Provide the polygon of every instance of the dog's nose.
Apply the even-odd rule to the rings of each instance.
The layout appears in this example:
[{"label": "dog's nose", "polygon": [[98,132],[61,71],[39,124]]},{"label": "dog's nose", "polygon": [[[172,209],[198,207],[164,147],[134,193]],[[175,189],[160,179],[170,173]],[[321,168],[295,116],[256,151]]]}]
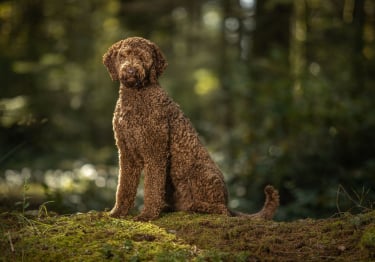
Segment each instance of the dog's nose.
[{"label": "dog's nose", "polygon": [[134,75],[135,73],[135,68],[131,67],[128,67],[126,70],[129,75]]}]

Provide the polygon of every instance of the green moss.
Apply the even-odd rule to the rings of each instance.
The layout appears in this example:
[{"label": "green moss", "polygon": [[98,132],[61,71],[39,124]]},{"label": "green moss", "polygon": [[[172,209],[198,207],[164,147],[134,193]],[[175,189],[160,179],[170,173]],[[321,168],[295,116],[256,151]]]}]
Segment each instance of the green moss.
[{"label": "green moss", "polygon": [[[299,260],[307,259],[319,260],[329,257],[336,257],[348,262],[359,257],[367,258],[365,254],[356,246],[361,237],[361,233],[367,225],[375,222],[375,212],[355,216],[348,214],[335,218],[320,220],[308,219],[285,223],[286,222],[259,221],[240,218],[231,218],[219,216],[182,214],[178,213],[169,214],[155,222],[160,226],[175,231],[178,237],[184,239],[187,243],[194,244],[199,248],[208,251],[203,254],[211,260],[220,260],[241,261],[239,254],[249,260],[286,260],[293,258]],[[362,222],[354,224],[357,216]]]},{"label": "green moss", "polygon": [[0,214],[0,261],[101,261],[105,260],[118,261],[241,261],[274,260],[280,261],[291,260],[321,260],[327,257],[345,261],[370,260],[375,257],[375,212],[355,216],[348,214],[340,217],[320,220],[307,219],[290,222],[280,222],[251,220],[242,218],[210,215],[179,213],[170,213],[151,223],[142,223],[127,219],[113,219],[103,212],[91,212],[86,214],[28,219],[17,214]]},{"label": "green moss", "polygon": [[375,258],[375,226],[373,225],[372,225],[367,228],[364,231],[359,244],[361,249],[365,251],[368,257]]},{"label": "green moss", "polygon": [[104,259],[123,260],[155,260],[172,255],[176,257],[176,261],[190,259],[192,252],[192,247],[181,242],[172,234],[167,233],[164,229],[150,223],[143,223],[127,220],[113,219],[102,213],[91,213],[64,217],[50,218],[42,221],[32,226],[27,226],[15,233],[18,240],[13,242],[15,252],[6,252],[5,255],[13,260],[20,261],[26,256],[36,261],[49,260],[80,261],[99,261]]}]

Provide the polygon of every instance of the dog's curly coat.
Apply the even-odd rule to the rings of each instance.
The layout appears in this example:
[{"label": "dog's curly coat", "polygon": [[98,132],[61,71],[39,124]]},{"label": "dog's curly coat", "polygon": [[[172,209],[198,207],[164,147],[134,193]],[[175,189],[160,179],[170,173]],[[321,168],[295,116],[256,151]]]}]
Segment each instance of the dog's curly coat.
[{"label": "dog's curly coat", "polygon": [[[158,84],[158,78],[167,67],[167,63],[159,48],[153,43],[143,38],[137,37],[131,37],[113,44],[103,56],[103,62],[107,68],[112,80],[120,80],[119,96],[114,113],[113,126],[116,142],[119,152],[119,175],[116,202],[110,214],[114,217],[122,217],[128,214],[129,209],[133,207],[141,172],[144,171],[144,209],[136,219],[145,221],[157,218],[163,210],[189,211],[230,215],[240,215],[229,210],[227,206],[227,191],[222,173],[210,157],[208,152],[200,141],[197,134],[188,118],[184,115],[180,108]],[[279,194],[272,186],[267,186],[265,190],[266,198],[264,206],[260,212],[248,216],[268,219],[272,218],[279,204]]]}]

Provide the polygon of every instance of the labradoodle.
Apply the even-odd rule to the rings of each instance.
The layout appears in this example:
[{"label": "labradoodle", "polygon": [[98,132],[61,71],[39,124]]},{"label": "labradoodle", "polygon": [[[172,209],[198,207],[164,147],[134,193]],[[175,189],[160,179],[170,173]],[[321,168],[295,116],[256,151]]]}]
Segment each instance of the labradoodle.
[{"label": "labradoodle", "polygon": [[222,173],[211,158],[208,152],[199,139],[197,133],[188,119],[179,107],[158,84],[158,79],[168,65],[160,49],[152,42],[140,37],[131,37],[113,44],[103,56],[103,61],[112,79],[120,81],[119,96],[114,112],[113,125],[116,143],[119,151],[119,172],[116,202],[110,213],[112,217],[124,217],[133,206],[140,177],[142,170],[144,174],[144,209],[136,219],[142,221],[147,221],[157,218],[163,210],[200,212],[204,213],[223,214],[230,216],[241,215],[266,219],[272,219],[279,204],[279,193],[271,186],[265,186],[266,199],[262,210],[255,214],[250,215],[233,212],[227,206],[228,194]]}]

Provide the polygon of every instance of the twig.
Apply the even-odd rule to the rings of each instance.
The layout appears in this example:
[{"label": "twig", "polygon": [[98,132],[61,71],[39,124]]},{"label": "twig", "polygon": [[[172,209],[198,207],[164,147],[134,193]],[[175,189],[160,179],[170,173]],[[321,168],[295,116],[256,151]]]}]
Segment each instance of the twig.
[{"label": "twig", "polygon": [[11,237],[11,234],[9,230],[8,232],[8,238],[10,245],[11,251],[14,252],[15,251],[14,248]]}]

